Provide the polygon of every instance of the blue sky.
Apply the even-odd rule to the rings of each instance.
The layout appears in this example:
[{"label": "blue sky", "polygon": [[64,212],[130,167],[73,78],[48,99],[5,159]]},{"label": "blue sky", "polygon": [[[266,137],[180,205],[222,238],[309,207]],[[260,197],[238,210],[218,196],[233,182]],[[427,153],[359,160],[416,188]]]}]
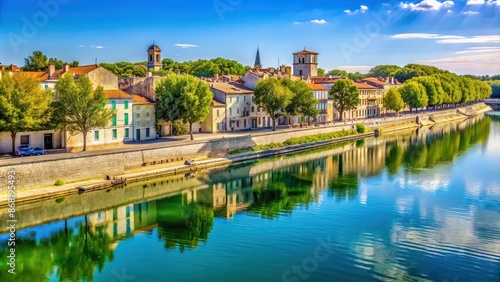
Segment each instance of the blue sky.
[{"label": "blue sky", "polygon": [[319,52],[319,66],[326,69],[341,68],[346,70],[367,72],[370,67],[381,64],[404,65],[408,63],[420,63],[433,65],[462,74],[500,74],[500,0],[484,0],[444,1],[438,0],[383,2],[369,0],[359,1],[322,1],[316,0],[304,1],[286,0],[264,1],[258,0],[154,1],[150,0],[136,1],[124,0],[120,1],[34,0],[0,0],[0,63],[22,65],[26,57],[36,50],[40,50],[50,57],[56,57],[65,61],[78,60],[81,65],[92,64],[97,57],[98,62],[146,61],[146,48],[154,41],[162,48],[162,57],[182,61],[223,57],[237,60],[246,65],[253,65],[257,46],[259,45],[263,66],[274,66],[292,63],[292,53],[304,48]]}]

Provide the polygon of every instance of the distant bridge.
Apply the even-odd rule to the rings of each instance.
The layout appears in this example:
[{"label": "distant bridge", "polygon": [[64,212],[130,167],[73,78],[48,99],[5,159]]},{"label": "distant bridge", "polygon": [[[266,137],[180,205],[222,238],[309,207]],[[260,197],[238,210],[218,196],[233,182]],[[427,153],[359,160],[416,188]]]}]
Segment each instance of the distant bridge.
[{"label": "distant bridge", "polygon": [[496,110],[500,110],[500,99],[485,99],[484,102],[488,105],[492,107],[492,108]]}]

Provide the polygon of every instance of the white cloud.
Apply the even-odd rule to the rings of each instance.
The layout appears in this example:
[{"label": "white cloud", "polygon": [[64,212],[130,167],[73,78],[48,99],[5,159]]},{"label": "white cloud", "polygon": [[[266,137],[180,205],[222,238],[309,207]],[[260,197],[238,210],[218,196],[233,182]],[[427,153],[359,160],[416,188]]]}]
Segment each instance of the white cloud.
[{"label": "white cloud", "polygon": [[457,54],[461,54],[478,53],[485,53],[498,52],[500,51],[500,47],[471,47],[466,50],[462,51],[458,51],[454,53]]},{"label": "white cloud", "polygon": [[467,0],[466,6],[467,5],[480,5],[485,4],[486,1],[484,0]]},{"label": "white cloud", "polygon": [[301,22],[293,22],[293,24],[297,24],[295,25],[301,24]]},{"label": "white cloud", "polygon": [[476,36],[461,38],[449,38],[438,40],[437,43],[444,44],[453,44],[474,43],[500,43],[500,35],[491,35],[489,36]]},{"label": "white cloud", "polygon": [[468,15],[476,15],[480,13],[476,11],[472,11],[468,10],[470,11],[461,12],[461,14]]},{"label": "white cloud", "polygon": [[359,7],[361,8],[354,11],[348,10],[350,9],[344,10],[344,13],[351,15],[361,13],[366,13],[364,12],[368,11],[368,7],[366,5],[362,5]]},{"label": "white cloud", "polygon": [[390,38],[395,39],[436,39],[436,43],[443,44],[455,44],[472,43],[470,44],[479,43],[500,43],[500,35],[471,36],[467,37],[466,36],[448,35],[432,34],[424,33],[407,33],[403,34],[398,34],[390,36]]},{"label": "white cloud", "polygon": [[461,74],[470,74],[483,75],[488,74],[490,75],[500,73],[500,50],[495,52],[462,56],[440,59],[428,60],[424,60],[416,61],[415,63],[430,65],[433,65],[440,68],[449,70],[456,73]]},{"label": "white cloud", "polygon": [[188,44],[173,44],[176,46],[182,48],[192,48],[199,47],[198,45]]},{"label": "white cloud", "polygon": [[403,34],[398,34],[391,36],[391,38],[396,39],[462,39],[467,38],[462,36],[446,35],[433,34],[423,33],[405,33]]},{"label": "white cloud", "polygon": [[83,45],[79,45],[76,47],[81,48],[85,48],[87,46]]},{"label": "white cloud", "polygon": [[316,24],[327,24],[327,21],[323,20],[325,19],[318,20],[320,19],[313,19],[315,20],[311,20],[310,22]]},{"label": "white cloud", "polygon": [[102,49],[105,48],[101,45],[94,45],[90,46],[90,48]]},{"label": "white cloud", "polygon": [[413,11],[436,11],[442,9],[447,9],[452,7],[456,4],[452,1],[449,1],[449,0],[442,2],[434,0],[424,0],[421,2],[416,4],[410,3],[406,3],[400,2],[399,7],[403,9],[410,9]]},{"label": "white cloud", "polygon": [[500,0],[488,0],[487,3],[489,5],[495,5],[500,6]]}]

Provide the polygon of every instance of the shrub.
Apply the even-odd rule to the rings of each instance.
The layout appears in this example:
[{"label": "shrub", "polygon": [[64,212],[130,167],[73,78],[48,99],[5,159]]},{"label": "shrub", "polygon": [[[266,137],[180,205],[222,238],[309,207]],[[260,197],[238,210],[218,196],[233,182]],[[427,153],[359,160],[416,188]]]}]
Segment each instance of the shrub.
[{"label": "shrub", "polygon": [[357,123],[356,126],[356,131],[359,133],[364,133],[366,132],[366,128],[364,124],[362,123]]},{"label": "shrub", "polygon": [[64,181],[60,178],[58,178],[55,182],[54,186],[55,185],[56,186],[60,186],[64,185]]},{"label": "shrub", "polygon": [[181,121],[173,121],[172,124],[172,135],[177,136],[183,135],[187,135],[189,133],[189,129],[187,124],[186,124]]}]

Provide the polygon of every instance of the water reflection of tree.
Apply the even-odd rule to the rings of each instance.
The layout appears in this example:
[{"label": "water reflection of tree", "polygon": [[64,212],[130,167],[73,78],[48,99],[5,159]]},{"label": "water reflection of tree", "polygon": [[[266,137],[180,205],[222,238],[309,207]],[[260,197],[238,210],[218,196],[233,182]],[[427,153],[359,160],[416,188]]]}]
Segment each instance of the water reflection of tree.
[{"label": "water reflection of tree", "polygon": [[357,173],[345,173],[345,158],[344,154],[342,154],[337,156],[338,162],[338,176],[331,181],[330,186],[329,192],[330,196],[335,197],[337,201],[352,200],[357,197],[359,184],[358,177]]},{"label": "water reflection of tree", "polygon": [[490,133],[490,118],[486,117],[476,121],[472,121],[463,129],[454,128],[448,132],[443,129],[438,131],[436,129],[426,136],[428,138],[410,141],[409,147],[404,150],[396,144],[387,147],[388,153],[385,161],[388,173],[393,174],[397,173],[403,164],[407,172],[416,173],[422,169],[432,167],[444,163],[448,163],[453,161],[455,157],[468,150],[472,147],[478,144],[486,144]]},{"label": "water reflection of tree", "polygon": [[[111,237],[106,233],[105,226],[100,226],[93,228],[88,225],[87,217],[85,217],[85,222],[80,222],[76,233],[72,236],[67,236],[67,234],[56,234],[55,237],[60,237],[59,241],[54,241],[54,245],[57,252],[55,263],[60,280],[85,280],[92,281],[94,271],[96,267],[102,271],[107,260],[112,261],[114,258],[114,253],[111,247],[112,244]],[[68,245],[64,246],[67,241]]]},{"label": "water reflection of tree", "polygon": [[311,192],[312,182],[315,167],[319,164],[310,161],[309,163],[298,165],[292,167],[271,172],[269,180],[260,182],[253,186],[253,204],[248,208],[248,212],[260,214],[263,218],[275,218],[281,214],[290,214],[295,207],[299,205],[307,205],[313,201],[314,196]]},{"label": "water reflection of tree", "polygon": [[[73,228],[68,228],[52,233],[49,238],[42,238],[37,242],[34,232],[27,236],[16,238],[16,270],[15,281],[46,281],[56,268],[59,280],[81,281],[93,281],[93,274],[97,266],[101,272],[107,260],[113,261],[113,251],[111,248],[111,238],[105,231],[105,226],[91,229],[86,221],[80,223],[77,231]],[[0,263],[0,281],[9,281],[10,277],[3,277],[11,274],[7,272],[8,268],[4,269],[5,265]],[[3,258],[8,255],[8,249],[1,249],[0,254]]]},{"label": "water reflection of tree", "polygon": [[[31,233],[26,236],[16,238],[16,246],[8,246],[6,242],[3,242],[0,251],[1,262],[0,263],[0,281],[24,281],[28,282],[35,281],[47,281],[49,276],[53,270],[53,257],[52,259],[49,240],[43,239],[38,242],[36,241],[35,233]],[[15,247],[16,262],[15,265],[15,275],[8,272],[10,266],[6,264],[9,260],[7,257],[10,253],[10,248]]]},{"label": "water reflection of tree", "polygon": [[182,253],[187,248],[196,248],[200,241],[205,242],[213,226],[214,214],[213,209],[196,203],[187,204],[183,204],[179,197],[173,197],[158,201],[157,205],[158,221],[158,233],[160,238],[164,240],[165,249],[173,249],[178,247]]}]

